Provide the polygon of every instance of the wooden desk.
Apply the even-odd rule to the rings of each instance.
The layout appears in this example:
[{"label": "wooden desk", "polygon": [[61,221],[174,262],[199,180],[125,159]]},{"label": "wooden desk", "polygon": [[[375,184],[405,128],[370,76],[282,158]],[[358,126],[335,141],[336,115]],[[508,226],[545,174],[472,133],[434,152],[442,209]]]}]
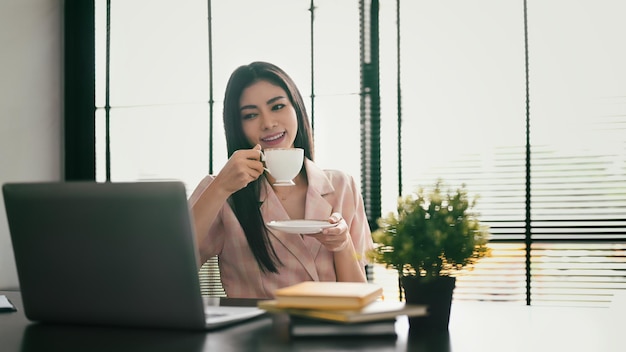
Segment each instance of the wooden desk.
[{"label": "wooden desk", "polygon": [[626,343],[622,335],[626,332],[626,312],[616,310],[595,308],[571,308],[531,307],[493,303],[459,303],[453,305],[449,333],[440,335],[416,336],[409,334],[408,320],[400,318],[396,325],[398,338],[379,338],[289,339],[279,325],[274,326],[270,317],[260,317],[244,323],[204,333],[162,330],[105,328],[70,326],[59,326],[31,323],[24,316],[19,292],[1,292],[7,296],[20,310],[15,313],[0,313],[0,350],[5,352],[56,351],[178,351],[182,352],[217,351],[223,352],[256,351],[395,351],[514,352],[531,351],[535,352],[552,351],[621,352],[626,351]]}]

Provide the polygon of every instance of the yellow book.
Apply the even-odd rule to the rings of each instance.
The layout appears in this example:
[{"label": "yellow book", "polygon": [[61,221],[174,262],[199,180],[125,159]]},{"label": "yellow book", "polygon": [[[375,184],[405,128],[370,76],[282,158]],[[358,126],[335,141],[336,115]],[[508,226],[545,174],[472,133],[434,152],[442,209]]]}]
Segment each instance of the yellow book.
[{"label": "yellow book", "polygon": [[327,309],[285,308],[278,307],[276,300],[266,300],[258,302],[258,307],[270,313],[284,313],[292,316],[303,317],[321,320],[343,323],[358,323],[393,320],[399,316],[405,315],[410,317],[427,315],[427,306],[423,305],[405,304],[404,302],[390,301],[375,301],[360,309],[347,310]]},{"label": "yellow book", "polygon": [[378,299],[383,293],[382,287],[375,284],[355,282],[329,282],[308,281],[279,289],[275,291],[276,306],[286,308],[305,308],[328,309],[359,309]]}]

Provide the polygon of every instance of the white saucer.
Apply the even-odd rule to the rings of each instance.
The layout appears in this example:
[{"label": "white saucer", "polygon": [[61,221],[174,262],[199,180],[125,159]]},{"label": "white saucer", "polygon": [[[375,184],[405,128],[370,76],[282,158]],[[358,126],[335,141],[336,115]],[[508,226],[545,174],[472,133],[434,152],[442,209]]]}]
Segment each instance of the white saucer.
[{"label": "white saucer", "polygon": [[323,229],[336,226],[338,224],[332,224],[327,221],[323,220],[286,220],[282,221],[271,221],[267,223],[268,227],[284,232],[294,234],[313,234],[321,232]]}]

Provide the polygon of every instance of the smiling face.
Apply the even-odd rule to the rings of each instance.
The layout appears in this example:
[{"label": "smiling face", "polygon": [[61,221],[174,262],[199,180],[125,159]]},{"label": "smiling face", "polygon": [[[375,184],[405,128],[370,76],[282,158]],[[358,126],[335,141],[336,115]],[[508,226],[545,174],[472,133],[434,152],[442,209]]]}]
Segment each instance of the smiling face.
[{"label": "smiling face", "polygon": [[270,148],[293,148],[298,128],[298,122],[296,112],[286,92],[281,87],[260,79],[243,90],[239,103],[243,132],[251,145],[260,144],[263,149]]}]

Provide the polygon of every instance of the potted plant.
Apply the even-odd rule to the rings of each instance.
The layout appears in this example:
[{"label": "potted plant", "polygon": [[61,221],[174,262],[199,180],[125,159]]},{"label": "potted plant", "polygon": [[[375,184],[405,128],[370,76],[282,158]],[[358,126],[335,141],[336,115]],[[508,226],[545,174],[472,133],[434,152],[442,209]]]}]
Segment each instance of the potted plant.
[{"label": "potted plant", "polygon": [[465,184],[453,191],[447,189],[442,180],[438,180],[431,189],[427,190],[421,187],[414,193],[398,199],[397,212],[378,219],[379,228],[372,234],[377,247],[370,253],[373,261],[384,264],[388,268],[394,268],[398,272],[400,285],[407,303],[424,304],[429,306],[429,316],[410,319],[411,332],[440,330],[447,331],[448,327],[452,295],[456,281],[454,274],[465,267],[473,264],[480,258],[488,254],[487,244],[489,233],[488,227],[480,223],[477,213],[473,211],[477,197],[470,201]]}]

